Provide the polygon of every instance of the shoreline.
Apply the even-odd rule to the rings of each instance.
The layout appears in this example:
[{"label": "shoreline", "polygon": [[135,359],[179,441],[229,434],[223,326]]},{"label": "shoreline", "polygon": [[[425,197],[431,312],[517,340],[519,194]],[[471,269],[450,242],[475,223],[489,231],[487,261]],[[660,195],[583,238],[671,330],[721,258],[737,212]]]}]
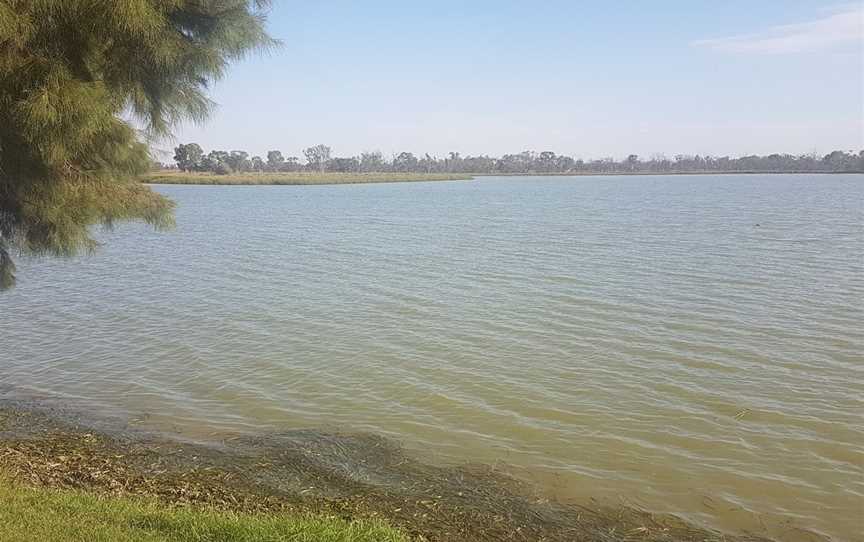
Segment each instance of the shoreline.
[{"label": "shoreline", "polygon": [[220,175],[204,173],[186,173],[174,171],[146,174],[141,179],[140,183],[151,185],[247,186],[319,186],[353,184],[375,184],[421,182],[468,181],[492,177],[624,177],[679,176],[725,176],[750,175],[864,175],[864,172],[800,172],[778,171],[723,171],[631,172],[580,172],[558,173],[394,173],[390,172],[368,173],[327,173],[303,172],[281,173],[247,173]]},{"label": "shoreline", "polygon": [[620,176],[624,177],[631,176],[694,176],[711,175],[715,176],[744,175],[864,175],[864,171],[841,172],[835,171],[812,172],[808,171],[760,171],[756,170],[734,171],[716,171],[705,170],[699,171],[653,172],[580,172],[558,173],[480,173],[470,174],[476,177],[575,177],[598,176]]},{"label": "shoreline", "polygon": [[185,506],[239,513],[334,517],[347,521],[381,521],[419,541],[526,541],[617,540],[611,533],[626,533],[626,540],[652,542],[673,540],[690,541],[766,542],[770,539],[752,535],[731,535],[708,530],[668,515],[657,515],[630,507],[589,507],[552,501],[494,467],[482,465],[433,466],[409,457],[398,444],[374,434],[301,430],[230,439],[213,445],[186,442],[166,436],[118,427],[36,402],[0,400],[0,474],[25,487],[82,491],[112,498],[149,498],[169,506]]},{"label": "shoreline", "polygon": [[189,185],[196,185],[293,186],[391,183],[416,182],[466,181],[474,179],[472,175],[460,174],[381,173],[320,173],[306,172],[284,173],[246,173],[221,175],[201,173],[184,173],[171,171],[151,174],[142,177],[142,184]]}]

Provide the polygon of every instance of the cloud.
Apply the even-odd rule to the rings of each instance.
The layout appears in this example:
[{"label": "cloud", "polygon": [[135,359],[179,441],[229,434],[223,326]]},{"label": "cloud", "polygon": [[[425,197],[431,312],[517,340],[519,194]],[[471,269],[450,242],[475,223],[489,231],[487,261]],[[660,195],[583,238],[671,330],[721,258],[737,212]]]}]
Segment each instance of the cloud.
[{"label": "cloud", "polygon": [[720,52],[764,54],[784,54],[822,51],[852,44],[864,45],[864,5],[860,4],[837,9],[831,14],[815,20],[802,23],[773,26],[762,32],[752,34],[694,41],[691,45]]}]

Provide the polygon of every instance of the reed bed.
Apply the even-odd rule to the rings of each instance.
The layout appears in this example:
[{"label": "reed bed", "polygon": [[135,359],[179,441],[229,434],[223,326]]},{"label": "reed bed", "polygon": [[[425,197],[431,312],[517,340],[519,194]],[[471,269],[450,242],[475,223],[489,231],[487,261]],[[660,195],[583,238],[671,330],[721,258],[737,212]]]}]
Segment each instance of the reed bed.
[{"label": "reed bed", "polygon": [[170,171],[149,174],[143,178],[143,182],[151,184],[227,185],[312,185],[414,182],[470,180],[473,176],[464,174],[452,174],[398,173],[388,172],[376,173],[296,172],[274,173],[241,173],[221,175],[205,173],[190,173]]}]

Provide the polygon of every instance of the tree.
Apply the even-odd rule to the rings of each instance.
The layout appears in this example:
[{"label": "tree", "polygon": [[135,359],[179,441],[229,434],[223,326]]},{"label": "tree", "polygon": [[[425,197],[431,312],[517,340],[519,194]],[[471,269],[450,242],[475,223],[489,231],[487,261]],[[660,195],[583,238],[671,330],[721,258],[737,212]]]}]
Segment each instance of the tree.
[{"label": "tree", "polygon": [[322,144],[320,144],[315,146],[307,148],[303,152],[309,166],[321,172],[325,170],[327,163],[330,159],[331,153],[331,148]]},{"label": "tree", "polygon": [[227,159],[227,163],[232,170],[238,172],[246,172],[251,170],[251,163],[248,158],[249,154],[246,151],[232,150]]},{"label": "tree", "polygon": [[537,165],[537,169],[542,172],[551,172],[556,170],[556,167],[558,158],[555,152],[549,151],[542,151],[536,159]]},{"label": "tree", "polygon": [[253,156],[251,160],[251,166],[253,171],[258,172],[262,172],[266,169],[266,165],[263,159],[259,156]]},{"label": "tree", "polygon": [[446,170],[451,172],[456,171],[461,171],[463,168],[462,163],[462,159],[459,152],[453,152],[449,152],[449,157],[445,161],[445,166]]},{"label": "tree", "polygon": [[425,153],[423,158],[419,160],[418,167],[421,170],[426,173],[430,173],[434,170],[437,163],[437,158],[433,158],[429,153]]},{"label": "tree", "polygon": [[200,168],[204,153],[201,147],[196,143],[182,144],[175,148],[175,152],[174,159],[181,171],[194,171]]},{"label": "tree", "polygon": [[355,172],[360,170],[360,162],[356,157],[344,158],[336,157],[331,160],[329,168],[333,171],[340,172]]},{"label": "tree", "polygon": [[219,174],[225,174],[233,172],[229,164],[230,160],[230,155],[227,151],[213,150],[202,160],[202,169],[208,171]]},{"label": "tree", "polygon": [[267,0],[0,0],[0,289],[13,286],[15,278],[11,252],[67,256],[96,246],[88,231],[89,225],[136,218],[162,228],[173,223],[173,203],[133,179],[147,170],[151,161],[148,147],[124,114],[132,113],[150,136],[165,136],[179,119],[204,120],[212,106],[204,92],[213,81],[223,76],[229,64],[255,48],[274,44],[263,29]]},{"label": "tree", "polygon": [[267,152],[267,164],[268,168],[272,171],[279,171],[282,167],[285,161],[282,153],[278,150],[272,150]]},{"label": "tree", "polygon": [[403,152],[393,158],[393,167],[394,171],[407,172],[415,170],[418,164],[418,160],[411,152]]},{"label": "tree", "polygon": [[364,172],[380,172],[386,170],[386,163],[381,152],[379,151],[375,151],[373,152],[365,152],[361,153],[360,162],[360,170]]},{"label": "tree", "polygon": [[843,171],[845,163],[848,155],[842,151],[837,150],[825,155],[822,160],[827,167],[829,171]]},{"label": "tree", "polygon": [[575,169],[576,163],[572,157],[566,156],[558,156],[556,162],[556,170],[560,172],[570,172]]},{"label": "tree", "polygon": [[301,168],[299,161],[299,157],[295,156],[290,156],[285,159],[285,163],[283,167],[288,171],[299,171]]}]

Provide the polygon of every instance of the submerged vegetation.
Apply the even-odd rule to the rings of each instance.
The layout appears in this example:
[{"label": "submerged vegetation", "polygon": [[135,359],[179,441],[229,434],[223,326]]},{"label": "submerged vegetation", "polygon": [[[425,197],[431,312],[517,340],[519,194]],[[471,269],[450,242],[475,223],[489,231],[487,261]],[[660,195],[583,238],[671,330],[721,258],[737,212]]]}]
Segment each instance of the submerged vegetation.
[{"label": "submerged vegetation", "polygon": [[[140,219],[159,227],[171,226],[173,203],[134,180],[152,165],[145,137],[166,135],[175,123],[183,118],[204,119],[212,106],[205,93],[211,82],[223,76],[230,62],[253,50],[274,44],[264,31],[266,0],[39,0],[0,0],[0,290],[13,286],[15,279],[12,253],[68,256],[95,246],[87,227],[127,219]],[[128,113],[135,115],[136,125],[123,118]],[[144,138],[135,126],[145,126]]]},{"label": "submerged vegetation", "polygon": [[161,171],[143,177],[144,182],[155,184],[237,185],[304,185],[380,183],[395,182],[463,180],[471,179],[473,175],[442,173],[431,174],[419,173],[360,173],[320,172],[308,171],[268,173],[236,173],[221,175],[202,173],[188,173],[173,171]]},{"label": "submerged vegetation", "polygon": [[[479,542],[507,541],[586,542],[765,542],[765,538],[753,535],[732,536],[706,530],[672,517],[626,507],[581,506],[553,501],[494,468],[481,466],[437,467],[414,460],[393,443],[377,435],[332,433],[309,430],[224,440],[217,445],[188,444],[146,434],[100,430],[59,419],[56,412],[0,405],[0,470],[6,481],[0,480],[0,499],[9,499],[14,509],[27,510],[28,523],[12,522],[17,530],[67,528],[56,514],[81,523],[91,522],[104,531],[157,528],[173,536],[191,531],[218,533],[217,540],[234,540],[225,533],[273,533],[283,529],[333,529],[332,538],[296,538],[300,540],[366,540],[369,533],[381,534],[376,540],[401,540],[399,532],[416,541]],[[75,493],[52,493],[59,489]]]}]

